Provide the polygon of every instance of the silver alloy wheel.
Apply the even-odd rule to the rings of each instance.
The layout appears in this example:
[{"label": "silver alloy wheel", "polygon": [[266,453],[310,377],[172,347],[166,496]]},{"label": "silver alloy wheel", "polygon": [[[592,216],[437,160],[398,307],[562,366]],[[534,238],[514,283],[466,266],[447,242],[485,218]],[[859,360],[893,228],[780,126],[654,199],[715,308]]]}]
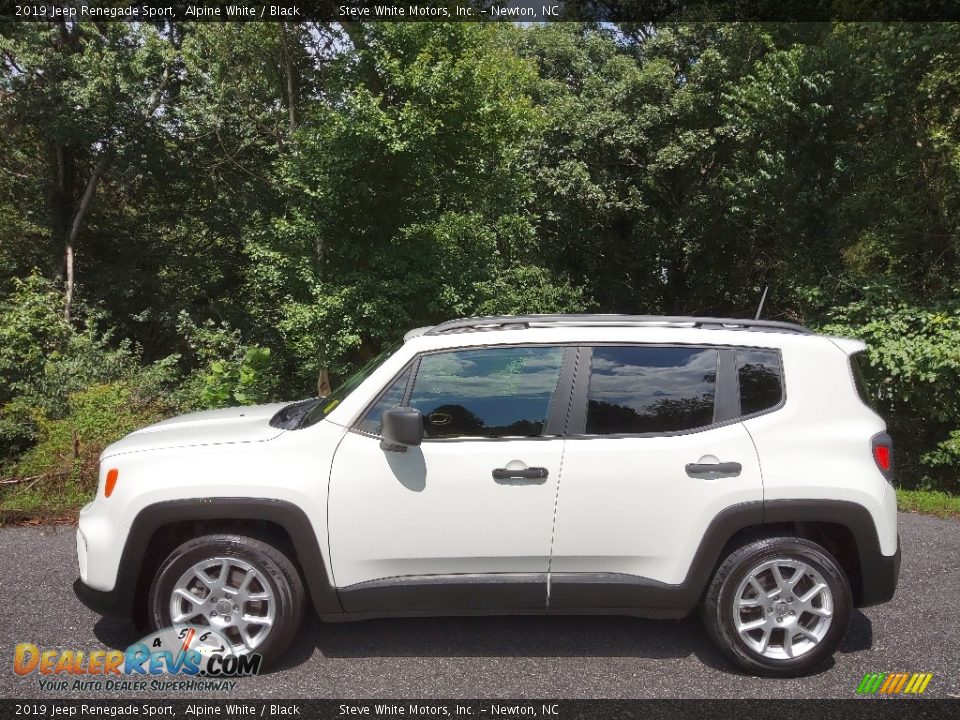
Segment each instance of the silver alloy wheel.
[{"label": "silver alloy wheel", "polygon": [[276,615],[276,603],[271,587],[263,573],[248,562],[239,558],[213,557],[196,563],[181,575],[174,586],[170,600],[170,617],[173,624],[190,624],[205,625],[219,632],[232,644],[232,652],[239,655],[250,653],[263,644],[270,632]]},{"label": "silver alloy wheel", "polygon": [[775,659],[794,659],[811,651],[823,640],[832,622],[834,605],[831,590],[821,574],[805,562],[796,559],[778,558],[761,563],[749,571],[739,586],[734,597],[732,612],[735,626],[741,638],[751,650],[765,657]]}]

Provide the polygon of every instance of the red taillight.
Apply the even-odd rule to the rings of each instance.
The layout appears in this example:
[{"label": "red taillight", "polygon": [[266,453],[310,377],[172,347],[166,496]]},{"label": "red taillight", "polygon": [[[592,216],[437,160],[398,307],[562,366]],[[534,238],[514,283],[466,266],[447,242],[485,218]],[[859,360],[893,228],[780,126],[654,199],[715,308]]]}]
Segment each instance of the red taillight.
[{"label": "red taillight", "polygon": [[880,445],[876,445],[873,449],[874,458],[881,471],[888,472],[891,468],[891,454],[889,446]]},{"label": "red taillight", "polygon": [[106,477],[104,488],[104,495],[108,498],[111,496],[116,484],[118,477],[118,470],[114,468],[109,470]]},{"label": "red taillight", "polygon": [[872,453],[876,464],[880,471],[888,481],[893,482],[893,460],[892,456],[893,446],[892,438],[885,432],[876,434],[872,437],[871,442]]}]

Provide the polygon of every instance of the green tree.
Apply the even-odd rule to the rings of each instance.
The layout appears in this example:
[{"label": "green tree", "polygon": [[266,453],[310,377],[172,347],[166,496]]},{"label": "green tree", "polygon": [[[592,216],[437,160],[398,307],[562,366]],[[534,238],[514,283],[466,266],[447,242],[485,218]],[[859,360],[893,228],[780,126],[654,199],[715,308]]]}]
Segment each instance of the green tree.
[{"label": "green tree", "polygon": [[[422,24],[385,25],[350,29],[355,55],[344,56],[338,69],[340,80],[328,101],[304,115],[295,150],[278,165],[288,202],[283,215],[265,221],[261,232],[251,236],[249,251],[257,263],[251,287],[263,312],[261,323],[281,328],[284,347],[292,349],[300,369],[314,376],[329,365],[336,375],[397,337],[399,330],[481,310],[556,310],[583,306],[582,296],[539,264],[537,241],[529,207],[534,197],[522,153],[540,130],[542,119],[527,93],[537,79],[534,67],[516,55],[500,35],[516,32],[512,27],[492,30],[468,24]],[[534,280],[516,287],[497,281],[506,274]]]},{"label": "green tree", "polygon": [[154,125],[163,122],[163,108],[172,95],[177,62],[179,33],[172,27],[122,23],[88,24],[63,21],[44,24],[25,23],[5,24],[0,46],[6,70],[0,83],[6,99],[0,106],[0,122],[14,134],[5,140],[16,149],[8,155],[6,172],[15,174],[28,162],[39,171],[32,174],[31,190],[45,194],[46,211],[40,225],[46,229],[50,246],[62,252],[62,276],[65,284],[64,313],[70,319],[76,283],[76,254],[83,235],[90,233],[89,216],[105,176],[112,166],[129,164],[149,150]]}]

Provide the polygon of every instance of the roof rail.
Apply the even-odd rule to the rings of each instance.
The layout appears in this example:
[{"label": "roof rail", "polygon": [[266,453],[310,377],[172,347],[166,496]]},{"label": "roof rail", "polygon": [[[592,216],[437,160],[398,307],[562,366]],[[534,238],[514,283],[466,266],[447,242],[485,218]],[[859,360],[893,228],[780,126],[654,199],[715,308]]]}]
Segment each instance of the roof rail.
[{"label": "roof rail", "polygon": [[533,314],[527,315],[464,318],[443,322],[425,331],[423,335],[437,335],[455,333],[560,326],[583,327],[597,326],[602,327],[659,327],[734,330],[804,334],[815,334],[810,330],[800,325],[786,322],[763,320],[702,317],[629,315],[615,314]]}]

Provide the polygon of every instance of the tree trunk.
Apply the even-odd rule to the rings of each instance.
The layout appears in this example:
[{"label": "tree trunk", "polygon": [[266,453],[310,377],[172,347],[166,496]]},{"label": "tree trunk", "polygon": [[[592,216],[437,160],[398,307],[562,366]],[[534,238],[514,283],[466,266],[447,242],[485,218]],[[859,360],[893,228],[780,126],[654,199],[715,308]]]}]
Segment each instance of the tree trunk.
[{"label": "tree trunk", "polygon": [[73,295],[74,295],[74,249],[73,244],[68,241],[65,247],[65,292],[64,315],[66,322],[70,323],[71,319]]},{"label": "tree trunk", "polygon": [[75,271],[74,266],[76,241],[84,218],[90,205],[100,179],[109,162],[108,151],[104,150],[93,170],[87,184],[79,205],[73,218],[65,243],[65,266],[66,270],[64,315],[67,322],[71,320],[72,307],[75,284]]},{"label": "tree trunk", "polygon": [[[58,142],[53,146],[53,153],[57,180],[50,197],[51,209],[51,222],[52,238],[56,247],[65,247],[70,227],[75,193],[73,188],[75,177],[72,153],[69,147],[65,147],[62,143]],[[61,280],[66,277],[66,258],[63,254],[53,265],[52,270]]]},{"label": "tree trunk", "polygon": [[[65,268],[65,290],[64,315],[67,322],[71,320],[75,283],[75,252],[77,239],[84,219],[91,204],[100,180],[109,164],[111,145],[104,141],[100,156],[86,184],[83,195],[75,212],[64,242]],[[170,80],[170,66],[167,65],[160,81],[147,106],[142,111],[142,121],[146,124],[158,108],[163,98],[163,94]],[[58,158],[61,157],[61,149],[58,145]]]},{"label": "tree trunk", "polygon": [[296,78],[287,38],[287,23],[279,23],[279,29],[284,71],[286,78],[286,88],[289,122],[289,133],[292,135],[298,127],[298,123],[296,109]]},{"label": "tree trunk", "polygon": [[332,391],[330,382],[328,369],[325,367],[320,370],[318,378],[318,397],[327,397]]}]

